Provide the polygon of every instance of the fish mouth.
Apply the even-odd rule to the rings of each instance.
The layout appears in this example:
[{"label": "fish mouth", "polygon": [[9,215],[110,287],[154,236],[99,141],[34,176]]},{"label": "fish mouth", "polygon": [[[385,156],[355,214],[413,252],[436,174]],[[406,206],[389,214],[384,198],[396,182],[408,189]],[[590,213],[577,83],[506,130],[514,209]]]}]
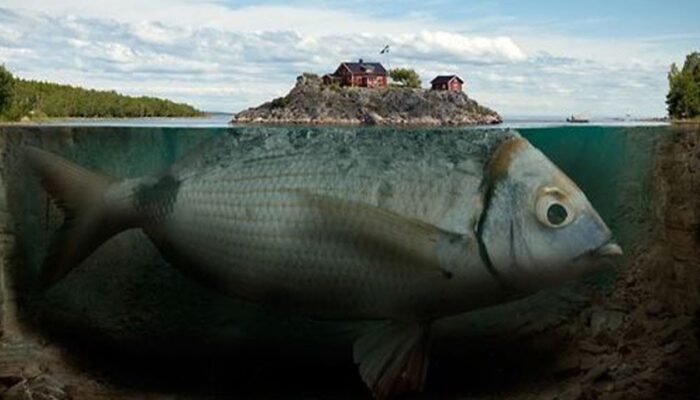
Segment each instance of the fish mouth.
[{"label": "fish mouth", "polygon": [[616,257],[623,255],[623,252],[620,246],[612,239],[607,242],[593,251],[592,254],[597,257],[603,258],[607,258]]},{"label": "fish mouth", "polygon": [[609,259],[623,255],[623,252],[621,248],[616,242],[613,237],[611,238],[603,244],[598,247],[585,252],[581,254],[573,259],[575,261],[602,259]]}]

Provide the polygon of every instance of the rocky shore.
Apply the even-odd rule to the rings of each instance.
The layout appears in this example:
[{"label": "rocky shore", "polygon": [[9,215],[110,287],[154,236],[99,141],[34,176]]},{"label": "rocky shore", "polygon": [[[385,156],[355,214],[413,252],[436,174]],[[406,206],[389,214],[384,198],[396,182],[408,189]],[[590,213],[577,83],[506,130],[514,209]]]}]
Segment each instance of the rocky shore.
[{"label": "rocky shore", "polygon": [[238,113],[232,122],[241,123],[268,124],[368,125],[409,125],[413,126],[484,125],[497,124],[502,122],[500,115],[494,111],[480,105],[463,93],[394,87],[384,89],[374,88],[348,88],[331,85],[324,85],[319,77],[309,74],[298,77],[295,87],[285,96]]}]

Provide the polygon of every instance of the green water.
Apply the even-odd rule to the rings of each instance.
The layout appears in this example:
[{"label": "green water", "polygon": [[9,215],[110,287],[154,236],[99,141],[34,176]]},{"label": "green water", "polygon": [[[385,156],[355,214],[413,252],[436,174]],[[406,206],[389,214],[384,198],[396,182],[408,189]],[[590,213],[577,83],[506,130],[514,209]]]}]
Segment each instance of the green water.
[{"label": "green water", "polygon": [[[50,206],[38,185],[17,162],[16,149],[22,144],[32,144],[63,155],[87,167],[120,177],[136,177],[165,168],[202,143],[238,128],[215,128],[199,129],[143,127],[114,128],[98,127],[13,127],[0,129],[5,145],[4,183],[6,187],[5,204],[0,204],[12,217],[20,251],[15,276],[23,314],[35,322],[35,329],[52,329],[90,337],[111,345],[137,347],[166,353],[175,347],[181,352],[203,353],[237,349],[255,344],[285,349],[313,342],[320,346],[343,346],[356,333],[366,328],[369,324],[318,321],[276,314],[220,295],[187,280],[163,261],[149,241],[139,231],[128,231],[109,241],[49,293],[41,294],[36,288],[36,276],[52,232],[58,226],[59,212]],[[653,194],[652,170],[657,146],[669,137],[670,127],[560,127],[554,128],[520,129],[521,134],[547,155],[579,185],[614,232],[624,249],[630,249],[644,244],[652,224]],[[540,325],[565,317],[588,300],[583,292],[573,286],[511,304],[460,316],[438,324],[438,334],[461,337],[509,330],[515,325]],[[613,273],[595,281],[605,289],[614,277]],[[302,131],[312,128],[288,128]],[[454,128],[451,133],[465,133]]]},{"label": "green water", "polygon": [[610,225],[623,246],[630,246],[643,239],[652,201],[653,183],[651,175],[657,145],[667,138],[670,132],[670,127],[569,127],[519,130],[521,133],[552,160],[578,184],[606,222]]}]

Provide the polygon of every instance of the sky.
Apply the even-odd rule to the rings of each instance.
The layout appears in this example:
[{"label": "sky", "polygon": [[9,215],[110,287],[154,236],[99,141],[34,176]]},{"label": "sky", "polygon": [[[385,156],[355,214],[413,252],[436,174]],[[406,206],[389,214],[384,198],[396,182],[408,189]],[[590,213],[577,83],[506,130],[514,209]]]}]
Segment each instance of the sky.
[{"label": "sky", "polygon": [[[331,73],[341,61],[365,60],[382,62],[388,68],[405,67],[417,69],[426,87],[436,74],[456,73],[465,79],[467,95],[509,117],[584,115],[595,117],[633,116],[648,117],[665,115],[666,76],[671,63],[681,63],[687,53],[700,50],[700,1],[648,1],[590,0],[586,2],[492,0],[406,0],[400,1],[354,0],[332,1],[298,0],[235,1],[231,0],[0,0],[0,61],[17,76],[116,91],[131,95],[149,95],[187,102],[207,111],[235,112],[287,93],[302,72]],[[378,54],[385,45],[391,45],[389,54]]]}]

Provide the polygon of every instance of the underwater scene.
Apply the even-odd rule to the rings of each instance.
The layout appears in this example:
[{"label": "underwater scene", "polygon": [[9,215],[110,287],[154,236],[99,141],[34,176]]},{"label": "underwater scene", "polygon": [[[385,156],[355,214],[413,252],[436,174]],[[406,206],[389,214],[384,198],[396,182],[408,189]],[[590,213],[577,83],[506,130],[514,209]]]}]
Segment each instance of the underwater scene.
[{"label": "underwater scene", "polygon": [[[697,311],[700,300],[700,256],[698,252],[699,132],[697,126],[546,126],[511,129],[447,128],[178,127],[40,126],[0,126],[0,227],[2,235],[0,386],[15,387],[18,380],[43,398],[179,398],[367,398],[376,397],[500,399],[689,398],[698,393],[700,358]],[[111,228],[92,228],[70,203],[89,196],[100,183],[61,187],[60,171],[79,176],[64,160],[119,180],[102,199],[118,209],[133,192],[138,211],[115,211],[100,221]],[[226,221],[254,221],[257,216],[298,234],[299,247],[282,255],[265,247],[265,230],[247,222],[229,228]],[[224,209],[210,193],[226,196],[234,176],[268,208]],[[243,272],[231,278],[221,267],[239,254],[252,265],[269,266],[273,286]],[[343,282],[352,282],[354,271],[362,271],[378,293],[355,297]],[[558,261],[562,257],[580,260],[582,254],[607,259],[597,270]],[[375,262],[415,268],[421,279],[394,269],[382,274],[364,266]],[[291,221],[298,216],[314,219],[319,234],[303,242],[304,231]],[[337,275],[326,278],[312,270],[316,259],[338,268]],[[274,265],[297,267],[312,271],[295,281]],[[200,237],[199,216],[224,232]],[[60,266],[47,281],[41,266],[48,255]],[[65,236],[62,251],[51,242],[82,228],[83,238]],[[297,209],[276,215],[275,200]],[[534,212],[518,210],[531,203],[518,197],[538,199]],[[404,324],[416,320],[420,331],[414,335]],[[545,194],[527,188],[547,181]],[[436,246],[438,262],[422,250]],[[378,248],[361,241],[359,231],[371,238]],[[52,201],[40,181],[47,189],[68,204]],[[214,265],[206,272],[184,265]],[[406,292],[388,292],[405,281]],[[528,223],[533,213],[542,223]],[[259,181],[272,174],[279,180]],[[262,243],[260,253],[250,249]]]}]

